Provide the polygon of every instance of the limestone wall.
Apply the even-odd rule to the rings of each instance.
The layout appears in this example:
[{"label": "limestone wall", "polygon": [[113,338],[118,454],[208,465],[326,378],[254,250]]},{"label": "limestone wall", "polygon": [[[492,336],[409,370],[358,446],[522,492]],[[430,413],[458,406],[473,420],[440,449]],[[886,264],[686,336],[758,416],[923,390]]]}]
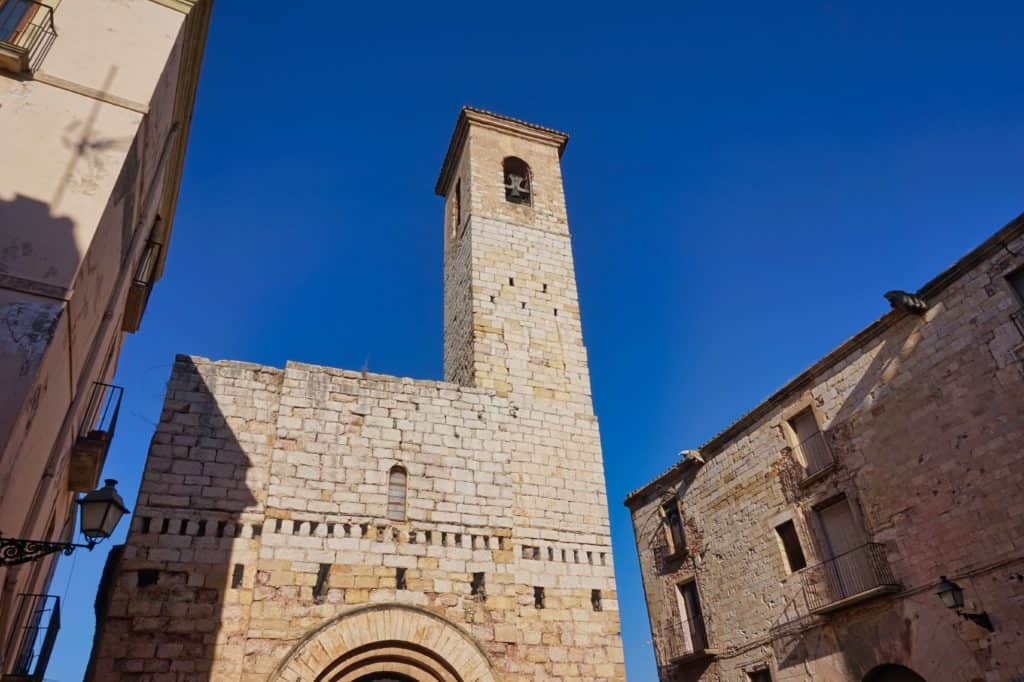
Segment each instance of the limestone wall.
[{"label": "limestone wall", "polygon": [[[128,673],[175,673],[168,680],[209,672],[209,679],[265,680],[307,634],[361,605],[394,603],[420,607],[459,627],[484,649],[499,679],[623,679],[617,603],[599,457],[587,468],[568,453],[596,447],[596,428],[564,424],[528,404],[513,408],[510,400],[479,389],[290,363],[283,371],[236,362],[214,362],[181,356],[176,363],[160,424],[152,444],[131,533],[118,571],[102,633],[94,679],[116,679]],[[387,472],[398,463],[408,470],[407,519],[396,521],[386,518]],[[474,572],[484,575],[484,594],[472,595]],[[325,590],[313,594],[322,565],[328,567]],[[156,571],[155,584],[140,585],[140,572]],[[243,565],[240,586],[231,587],[236,564]],[[535,607],[536,587],[544,588],[544,608]],[[404,569],[405,589],[397,588],[398,569]]]},{"label": "limestone wall", "polygon": [[[676,584],[695,576],[714,657],[686,664],[663,678],[746,681],[746,672],[761,664],[771,666],[775,680],[858,680],[874,666],[886,663],[906,665],[928,680],[1010,679],[1024,672],[1018,633],[1024,625],[1024,553],[1020,490],[1024,489],[1024,336],[1010,315],[1022,306],[1004,276],[1024,263],[1024,221],[1018,219],[999,234],[1006,247],[993,240],[940,281],[924,287],[930,308],[924,317],[891,312],[833,362],[817,365],[811,375],[769,400],[760,419],[701,450],[707,464],[682,464],[630,500],[648,603],[660,663],[666,664],[673,634],[668,626],[677,614]],[[809,615],[805,587],[827,554],[816,509],[842,494],[851,502],[864,542],[882,543],[885,558],[902,591],[818,617]],[[805,407],[813,408],[835,461],[836,469],[806,482],[784,421]],[[988,610],[997,629],[991,634],[945,609],[933,592],[940,575],[952,576],[964,588],[969,610]],[[678,563],[658,562],[665,531],[659,507],[678,496],[687,534],[688,556]],[[774,528],[788,519],[794,522],[810,568],[791,574]]]}]

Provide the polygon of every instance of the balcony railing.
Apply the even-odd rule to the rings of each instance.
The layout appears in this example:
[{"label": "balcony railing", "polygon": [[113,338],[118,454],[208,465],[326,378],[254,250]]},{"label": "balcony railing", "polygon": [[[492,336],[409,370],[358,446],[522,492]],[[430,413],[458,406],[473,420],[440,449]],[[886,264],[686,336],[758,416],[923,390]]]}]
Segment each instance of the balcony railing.
[{"label": "balcony railing", "polygon": [[93,386],[81,425],[74,445],[69,472],[69,488],[74,491],[90,491],[95,485],[115,432],[123,391],[123,387],[96,382]]},{"label": "balcony railing", "polygon": [[0,68],[17,73],[30,73],[35,71],[57,36],[53,20],[53,8],[35,0],[6,0],[0,4]]},{"label": "balcony railing", "polygon": [[659,662],[664,666],[674,666],[694,660],[716,656],[719,651],[709,648],[706,632],[703,622],[699,619],[691,622],[683,622],[680,618],[676,618],[664,623],[659,630],[658,646],[659,650]]},{"label": "balcony railing", "polygon": [[122,330],[128,332],[134,332],[138,330],[153,286],[153,278],[160,253],[161,246],[158,242],[148,241],[136,271],[135,276],[129,289],[125,306],[125,313],[122,324]]},{"label": "balcony railing", "polygon": [[886,593],[898,591],[901,587],[892,574],[886,558],[884,544],[868,543],[819,564],[810,567],[799,573],[807,606],[812,614],[826,613]]},{"label": "balcony railing", "polygon": [[1024,309],[1015,311],[1011,315],[1011,319],[1015,324],[1018,330],[1022,337],[1024,337]]},{"label": "balcony railing", "polygon": [[805,480],[813,477],[823,472],[835,464],[834,458],[821,432],[808,437],[799,443],[796,448],[802,460],[805,470]]},{"label": "balcony railing", "polygon": [[13,662],[8,672],[1,677],[4,682],[42,682],[60,626],[60,598],[54,595],[34,594],[22,594],[16,610],[14,622],[20,624],[19,629],[15,630],[7,646],[5,660]]}]

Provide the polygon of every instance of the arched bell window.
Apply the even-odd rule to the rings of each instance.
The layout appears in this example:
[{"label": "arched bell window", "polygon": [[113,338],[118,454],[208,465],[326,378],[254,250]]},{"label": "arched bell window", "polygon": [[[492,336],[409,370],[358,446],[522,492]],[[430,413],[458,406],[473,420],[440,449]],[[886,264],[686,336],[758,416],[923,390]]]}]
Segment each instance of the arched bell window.
[{"label": "arched bell window", "polygon": [[389,473],[388,488],[387,511],[387,519],[397,521],[405,521],[406,515],[407,471],[401,466],[397,465],[392,467]]},{"label": "arched bell window", "polygon": [[532,201],[532,179],[530,169],[526,162],[517,157],[506,157],[503,161],[504,184],[506,200],[512,203],[531,205]]}]

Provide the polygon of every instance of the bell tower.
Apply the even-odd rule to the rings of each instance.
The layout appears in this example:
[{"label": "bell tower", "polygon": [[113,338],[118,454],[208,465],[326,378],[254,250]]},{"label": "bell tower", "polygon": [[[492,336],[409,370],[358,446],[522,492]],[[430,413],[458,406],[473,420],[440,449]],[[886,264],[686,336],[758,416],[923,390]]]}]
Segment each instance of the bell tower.
[{"label": "bell tower", "polygon": [[591,414],[588,366],[582,339],[576,284],[559,159],[569,138],[565,133],[465,106],[461,111],[435,190],[445,201],[444,242],[444,276],[445,380],[492,390],[502,394],[558,403],[576,414]]}]

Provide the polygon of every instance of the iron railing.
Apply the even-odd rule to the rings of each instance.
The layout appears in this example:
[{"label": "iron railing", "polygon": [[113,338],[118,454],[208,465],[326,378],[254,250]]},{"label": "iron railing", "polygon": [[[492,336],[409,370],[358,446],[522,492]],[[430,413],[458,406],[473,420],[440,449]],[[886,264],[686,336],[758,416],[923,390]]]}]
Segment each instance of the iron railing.
[{"label": "iron railing", "polygon": [[897,590],[901,588],[891,571],[885,553],[885,545],[877,543],[868,543],[799,572],[807,605],[812,613],[825,611],[843,602],[856,601],[855,597],[873,595],[880,592]]},{"label": "iron railing", "polygon": [[14,623],[22,623],[21,627],[14,632],[8,646],[6,660],[13,661],[10,671],[1,677],[5,682],[42,682],[60,626],[60,599],[57,595],[35,594],[22,594],[15,615]]},{"label": "iron railing", "polygon": [[1024,337],[1024,309],[1015,311],[1011,315],[1011,320],[1013,321],[1022,337]]},{"label": "iron railing", "polygon": [[153,286],[153,278],[160,253],[161,245],[153,241],[148,241],[139,263],[127,296],[125,314],[122,325],[123,331],[134,332],[138,330]]},{"label": "iron railing", "polygon": [[35,72],[57,35],[53,19],[54,8],[35,0],[5,0],[0,6],[0,66],[16,72]]},{"label": "iron railing", "polygon": [[698,617],[688,622],[684,622],[678,617],[662,623],[659,629],[658,647],[660,664],[671,665],[677,663],[681,660],[692,658],[709,651],[706,632],[702,618]]},{"label": "iron railing", "polygon": [[809,478],[823,471],[835,463],[834,458],[821,432],[818,432],[800,442],[797,447],[805,469],[805,478]]},{"label": "iron railing", "polygon": [[115,430],[123,394],[123,387],[94,381],[92,392],[89,399],[78,436],[79,440],[104,441],[108,447],[110,442]]}]

